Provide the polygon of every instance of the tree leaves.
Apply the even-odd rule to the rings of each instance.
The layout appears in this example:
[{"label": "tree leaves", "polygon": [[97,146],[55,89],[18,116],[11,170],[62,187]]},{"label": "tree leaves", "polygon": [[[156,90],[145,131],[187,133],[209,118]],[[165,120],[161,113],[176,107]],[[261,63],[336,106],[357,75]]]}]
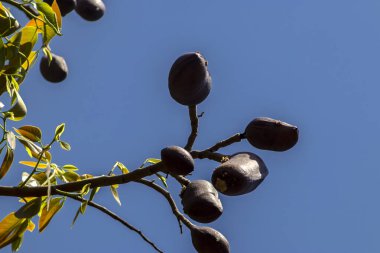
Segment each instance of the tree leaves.
[{"label": "tree leaves", "polygon": [[14,155],[13,150],[11,148],[7,147],[7,151],[2,163],[1,167],[0,168],[0,179],[2,179],[6,174],[10,168],[12,163],[13,163]]},{"label": "tree leaves", "polygon": [[39,197],[28,202],[18,210],[15,212],[15,216],[20,219],[23,218],[31,218],[39,213],[41,207],[42,201],[43,200]]},{"label": "tree leaves", "polygon": [[14,212],[13,212],[9,214],[1,221],[0,222],[0,249],[12,243],[13,248],[18,249],[21,245],[23,235],[26,230],[33,231],[35,226],[34,226],[33,222],[29,219],[25,219],[25,218],[20,219],[16,217]]},{"label": "tree leaves", "polygon": [[63,207],[65,200],[65,198],[61,197],[57,198],[54,198],[50,200],[50,204],[49,209],[47,209],[47,205],[44,205],[41,212],[39,221],[38,226],[38,228],[40,233],[45,229],[52,219],[57,212]]},{"label": "tree leaves", "polygon": [[28,125],[26,125],[14,130],[16,131],[16,132],[26,138],[34,142],[38,142],[41,141],[42,135],[42,133],[39,127]]}]

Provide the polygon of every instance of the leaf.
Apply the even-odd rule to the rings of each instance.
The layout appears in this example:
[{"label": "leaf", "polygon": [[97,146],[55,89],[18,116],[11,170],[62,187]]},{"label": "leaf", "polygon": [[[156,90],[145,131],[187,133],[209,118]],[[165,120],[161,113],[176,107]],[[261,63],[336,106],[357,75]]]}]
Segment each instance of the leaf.
[{"label": "leaf", "polygon": [[23,240],[23,236],[19,237],[13,241],[12,242],[11,246],[12,250],[12,252],[15,252],[19,250],[22,244]]},{"label": "leaf", "polygon": [[42,201],[43,200],[39,197],[28,202],[17,211],[15,212],[15,216],[18,218],[31,218],[39,213],[41,207]]},{"label": "leaf", "polygon": [[7,151],[2,163],[1,167],[0,168],[0,179],[4,177],[10,168],[13,162],[14,154],[12,150],[8,147],[7,146]]},{"label": "leaf", "polygon": [[56,0],[53,1],[51,6],[56,15],[57,21],[57,22],[59,29],[61,29],[62,23],[62,19],[60,10],[59,5],[58,5]]},{"label": "leaf", "polygon": [[[31,161],[19,161],[19,163],[30,167],[35,168],[37,164],[37,162]],[[42,169],[47,167],[47,164],[40,162],[37,167],[38,168],[42,168]]]},{"label": "leaf", "polygon": [[86,210],[88,202],[89,201],[86,201],[82,202],[79,209],[81,214],[84,214]]},{"label": "leaf", "polygon": [[[42,148],[37,145],[33,142],[26,138],[22,136],[16,136],[16,137],[22,145],[23,144],[26,150],[26,151],[30,157],[35,157],[33,158],[39,159],[40,155],[42,151]],[[49,161],[50,163],[51,159],[51,155],[49,151],[45,151],[43,156],[41,160],[46,162]]]},{"label": "leaf", "polygon": [[15,95],[14,95],[17,99],[16,103],[14,105],[11,109],[6,112],[3,113],[4,115],[14,121],[19,121],[23,119],[27,113],[27,109],[25,104],[23,100],[17,91],[15,91]]},{"label": "leaf", "polygon": [[23,223],[27,220],[25,219],[18,219],[14,214],[14,212],[13,212],[9,214],[1,221],[0,222],[0,249],[8,245],[13,241],[18,238],[20,233],[21,234],[26,230],[23,227]]},{"label": "leaf", "polygon": [[11,130],[9,133],[8,131],[6,135],[8,144],[11,149],[14,150],[16,146],[16,139],[14,134]]},{"label": "leaf", "polygon": [[111,185],[111,191],[114,198],[119,205],[120,206],[121,206],[121,202],[118,194],[117,189],[119,186],[120,185]]},{"label": "leaf", "polygon": [[69,182],[73,182],[81,180],[80,175],[73,171],[69,171],[71,170],[67,171],[62,175],[64,180],[64,181]]},{"label": "leaf", "polygon": [[60,139],[60,137],[64,131],[65,129],[65,124],[63,123],[61,124],[56,127],[55,134],[55,139],[58,140]]},{"label": "leaf", "polygon": [[[35,178],[35,175],[33,175],[28,181],[25,185],[25,186],[30,187],[35,187],[40,186],[40,182]],[[28,178],[29,174],[30,173],[24,172],[22,174],[22,182],[26,182],[24,181]]]},{"label": "leaf", "polygon": [[124,174],[125,174],[129,173],[129,170],[125,167],[127,166],[124,166],[121,162],[117,162],[116,164],[122,172]]},{"label": "leaf", "polygon": [[26,125],[14,130],[16,131],[16,132],[26,138],[34,142],[38,142],[41,141],[42,135],[42,133],[39,127],[28,125]]},{"label": "leaf", "polygon": [[5,63],[6,55],[5,46],[2,40],[0,38],[0,69],[3,69]]},{"label": "leaf", "polygon": [[59,198],[54,198],[50,200],[50,206],[48,210],[47,209],[47,205],[44,206],[40,215],[39,223],[38,224],[38,228],[40,233],[46,228],[56,213],[63,207],[65,200],[65,198],[61,197]]},{"label": "leaf", "polygon": [[56,34],[60,34],[60,28],[58,24],[57,16],[55,12],[49,4],[42,2],[37,2],[37,9],[43,14],[45,22],[52,28],[53,28]]},{"label": "leaf", "polygon": [[100,189],[100,187],[96,187],[92,189],[90,194],[89,201],[92,201],[95,195]]},{"label": "leaf", "polygon": [[79,207],[76,213],[72,222],[71,227],[74,225],[78,217],[81,212],[81,207]]},{"label": "leaf", "polygon": [[157,176],[164,185],[167,189],[168,188],[167,181],[166,183],[166,178],[158,173],[156,173]]},{"label": "leaf", "polygon": [[67,151],[70,151],[71,149],[71,147],[69,143],[63,141],[59,141],[61,148]]},{"label": "leaf", "polygon": [[153,164],[156,164],[162,161],[160,159],[152,158],[148,158],[147,160],[146,158],[146,162]]},{"label": "leaf", "polygon": [[61,168],[67,171],[68,170],[75,171],[79,169],[74,165],[70,164],[66,164],[68,165],[65,165]]},{"label": "leaf", "polygon": [[89,183],[83,186],[81,192],[80,190],[80,194],[82,195],[83,198],[83,196],[88,194],[91,188],[89,187],[91,187],[91,183]]}]

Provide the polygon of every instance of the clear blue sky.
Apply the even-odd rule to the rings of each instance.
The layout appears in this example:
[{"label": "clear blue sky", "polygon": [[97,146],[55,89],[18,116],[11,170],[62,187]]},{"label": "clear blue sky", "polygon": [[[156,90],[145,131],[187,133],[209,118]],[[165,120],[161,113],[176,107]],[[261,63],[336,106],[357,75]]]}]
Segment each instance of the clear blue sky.
[{"label": "clear blue sky", "polygon": [[[280,153],[258,150],[243,142],[222,150],[226,154],[242,151],[255,152],[265,160],[270,173],[258,190],[247,195],[236,197],[221,196],[225,212],[216,222],[209,224],[229,238],[232,253],[375,253],[380,252],[380,206],[379,202],[380,112],[379,88],[380,78],[380,1],[331,0],[307,1],[302,0],[240,1],[160,1],[130,0],[126,1],[106,1],[107,11],[103,19],[95,23],[86,22],[73,12],[64,19],[63,37],[55,39],[51,45],[54,52],[65,57],[70,70],[67,80],[60,84],[52,84],[43,80],[36,65],[24,84],[22,94],[29,108],[28,116],[21,124],[39,125],[47,138],[52,135],[56,125],[64,121],[67,126],[63,139],[72,144],[72,152],[54,150],[54,161],[59,164],[74,163],[82,172],[97,175],[106,174],[116,161],[121,161],[130,169],[136,169],[146,157],[158,157],[161,149],[169,145],[185,145],[190,129],[187,109],[171,100],[167,87],[167,78],[172,62],[185,51],[201,51],[207,59],[213,82],[213,89],[208,99],[199,106],[199,111],[204,111],[195,148],[202,149],[243,130],[251,119],[261,116],[273,117],[298,126],[300,130],[300,141],[291,151]],[[43,233],[26,233],[22,252],[56,253],[79,252],[155,252],[135,234],[98,211],[88,208],[85,216],[80,217],[74,227],[69,227],[79,204],[69,200]],[[171,213],[168,203],[158,194],[139,185],[131,184],[119,187],[122,207],[116,205],[108,188],[102,190],[95,199],[138,227],[167,253],[195,253],[188,231],[180,235],[176,219]],[[198,160],[192,179],[209,179],[216,163]],[[0,217],[21,206],[15,199],[0,197]],[[17,164],[0,184],[13,185],[26,167]],[[169,181],[169,188],[177,199],[179,189],[175,181]],[[15,159],[26,159],[21,151]],[[10,247],[1,251],[10,253]]]}]

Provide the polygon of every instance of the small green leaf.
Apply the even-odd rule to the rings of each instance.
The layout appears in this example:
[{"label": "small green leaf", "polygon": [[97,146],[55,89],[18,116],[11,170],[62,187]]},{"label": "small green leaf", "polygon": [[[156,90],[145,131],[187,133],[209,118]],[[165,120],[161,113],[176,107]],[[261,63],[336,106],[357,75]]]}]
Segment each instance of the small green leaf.
[{"label": "small green leaf", "polygon": [[18,99],[17,100],[13,107],[9,110],[3,113],[5,117],[7,117],[14,121],[19,121],[23,119],[27,113],[27,109],[25,104],[23,100],[16,90],[15,93],[14,97]]},{"label": "small green leaf", "polygon": [[58,140],[60,139],[60,137],[63,133],[65,129],[65,124],[63,123],[61,124],[56,127],[55,134],[55,139]]},{"label": "small green leaf", "polygon": [[61,148],[67,151],[70,151],[71,149],[71,147],[69,143],[63,141],[59,141]]},{"label": "small green leaf", "polygon": [[37,5],[38,10],[43,13],[45,21],[47,22],[50,27],[54,29],[55,33],[60,35],[59,27],[56,14],[52,8],[49,4],[42,2],[38,2]]},{"label": "small green leaf", "polygon": [[0,168],[0,179],[4,177],[10,168],[13,162],[14,155],[13,150],[8,147],[7,146],[7,151],[2,163],[1,167]]},{"label": "small green leaf", "polygon": [[38,142],[41,141],[42,135],[42,133],[39,127],[28,125],[26,125],[14,130],[16,131],[16,132],[26,138],[34,142]]},{"label": "small green leaf", "polygon": [[62,175],[64,179],[64,181],[69,182],[73,182],[77,181],[81,179],[79,174],[78,174],[75,172],[71,170],[66,171],[63,175]]},{"label": "small green leaf", "polygon": [[38,168],[42,168],[42,169],[47,167],[47,164],[43,163],[40,162],[38,165],[38,167],[37,164],[37,162],[31,161],[19,161],[19,163],[30,167],[34,168],[37,166],[37,167]]},{"label": "small green leaf", "polygon": [[39,228],[39,232],[41,233],[47,226],[50,222],[54,215],[63,207],[65,200],[66,199],[61,197],[59,198],[54,198],[50,200],[50,203],[49,210],[47,210],[47,205],[44,206],[41,213],[38,226]]},{"label": "small green leaf", "polygon": [[67,171],[70,170],[71,171],[75,171],[79,169],[74,165],[70,164],[66,164],[68,165],[65,165],[61,168]]},{"label": "small green leaf", "polygon": [[121,202],[118,194],[117,189],[119,186],[120,185],[111,185],[111,188],[110,186],[112,194],[115,200],[119,205],[120,206],[121,206]]},{"label": "small green leaf", "polygon": [[14,215],[14,211],[13,213],[8,214],[4,219],[0,221],[0,249],[10,244],[18,237],[21,232],[21,234],[24,232],[26,228],[24,229],[25,225],[22,224],[27,220],[25,219],[19,219]]},{"label": "small green leaf", "polygon": [[19,237],[13,241],[12,242],[11,246],[12,250],[12,252],[17,252],[21,247],[23,240],[23,236],[22,236],[20,237]]},{"label": "small green leaf", "polygon": [[148,158],[147,160],[146,158],[146,162],[153,164],[156,164],[162,161],[160,159],[152,158]]},{"label": "small green leaf", "polygon": [[129,173],[129,171],[126,167],[125,165],[120,162],[116,162],[117,167],[121,170],[123,174],[125,174]]},{"label": "small green leaf", "polygon": [[15,212],[15,216],[20,219],[25,218],[31,218],[39,213],[41,207],[42,201],[43,200],[39,197],[28,202],[17,211]]},{"label": "small green leaf", "polygon": [[82,196],[82,197],[88,194],[91,188],[89,187],[91,187],[91,183],[89,183],[85,185],[82,187],[82,189],[80,193]]},{"label": "small green leaf", "polygon": [[87,201],[83,201],[85,202],[82,202],[79,209],[81,214],[84,214],[86,210],[88,202]]},{"label": "small green leaf", "polygon": [[168,188],[167,181],[166,183],[166,178],[158,173],[156,173],[157,176],[166,188]]},{"label": "small green leaf", "polygon": [[76,213],[72,222],[71,227],[74,225],[78,217],[81,212],[81,207],[79,207]]}]

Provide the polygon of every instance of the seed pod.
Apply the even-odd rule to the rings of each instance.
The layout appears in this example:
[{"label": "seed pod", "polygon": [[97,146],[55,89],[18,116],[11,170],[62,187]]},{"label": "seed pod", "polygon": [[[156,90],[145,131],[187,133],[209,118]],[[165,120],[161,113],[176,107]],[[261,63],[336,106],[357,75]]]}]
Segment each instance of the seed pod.
[{"label": "seed pod", "polygon": [[42,57],[40,63],[40,71],[43,77],[47,80],[55,83],[63,81],[66,77],[68,72],[68,68],[66,63],[63,57],[53,54],[52,55],[52,59],[50,63],[49,64],[49,60],[47,56]]},{"label": "seed pod", "polygon": [[198,253],[229,253],[230,249],[228,240],[218,231],[210,227],[204,227],[196,226],[191,229],[191,236],[193,245]]},{"label": "seed pod", "polygon": [[182,199],[181,201],[182,203],[184,212],[191,218],[196,221],[204,223],[208,223],[214,221],[221,215],[223,211],[223,207],[221,202],[218,197],[218,193],[211,183],[205,180],[195,180],[186,186],[185,190],[182,191],[180,195]]},{"label": "seed pod", "polygon": [[235,154],[226,162],[222,164],[213,171],[212,178],[212,183],[217,190],[223,194],[232,196],[245,194],[250,192],[254,190],[264,179],[268,175],[268,171],[262,159],[255,154],[246,152],[244,152]]},{"label": "seed pod", "polygon": [[298,139],[299,132],[297,127],[281,121],[265,117],[260,117],[262,118],[257,118],[250,122],[246,128],[245,133],[246,137],[250,144],[257,148],[266,150],[279,151],[285,151],[293,147],[297,143]]},{"label": "seed pod", "polygon": [[88,21],[95,21],[99,19],[104,15],[106,8],[102,0],[77,0],[77,4],[75,9],[78,14],[84,19]]},{"label": "seed pod", "polygon": [[186,175],[190,173],[194,170],[194,161],[190,153],[186,150],[178,146],[170,146],[161,150],[161,159],[167,171],[175,175]]},{"label": "seed pod", "polygon": [[[59,7],[61,14],[61,16],[64,16],[71,12],[75,9],[76,5],[76,0],[56,0],[57,3]],[[48,3],[50,5],[52,4],[53,0],[44,0],[44,2]]]},{"label": "seed pod", "polygon": [[170,94],[175,101],[181,104],[189,106],[198,104],[205,100],[209,93],[211,89],[211,77],[208,71],[207,66],[207,62],[205,58],[198,52],[193,52],[191,53],[187,53],[179,57],[173,64],[170,71],[169,76],[169,88]]}]

